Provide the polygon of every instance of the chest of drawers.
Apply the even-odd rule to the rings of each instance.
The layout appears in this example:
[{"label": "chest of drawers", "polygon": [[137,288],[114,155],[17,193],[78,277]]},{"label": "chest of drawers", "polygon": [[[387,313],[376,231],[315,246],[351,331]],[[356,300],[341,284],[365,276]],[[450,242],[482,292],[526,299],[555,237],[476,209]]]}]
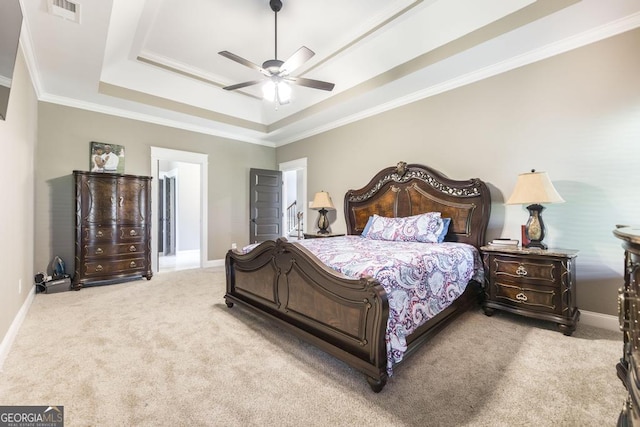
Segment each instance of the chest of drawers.
[{"label": "chest of drawers", "polygon": [[150,196],[151,178],[131,175],[74,171],[76,190],[76,245],[75,268],[72,286],[76,289],[89,285],[107,283],[138,277],[152,278],[150,238]]},{"label": "chest of drawers", "polygon": [[567,335],[571,335],[576,327],[579,316],[579,311],[576,304],[575,263],[578,251],[558,249],[542,250],[538,249],[505,248],[490,246],[481,247],[485,272],[485,299],[483,305],[484,313],[491,316],[496,308],[521,315],[557,323],[560,331]]},{"label": "chest of drawers", "polygon": [[628,391],[617,425],[622,427],[631,426],[640,426],[640,296],[640,227],[620,226],[612,233],[621,240],[624,251],[624,284],[619,290],[618,304],[620,328],[623,332],[622,356],[616,367],[618,376],[622,381]]}]

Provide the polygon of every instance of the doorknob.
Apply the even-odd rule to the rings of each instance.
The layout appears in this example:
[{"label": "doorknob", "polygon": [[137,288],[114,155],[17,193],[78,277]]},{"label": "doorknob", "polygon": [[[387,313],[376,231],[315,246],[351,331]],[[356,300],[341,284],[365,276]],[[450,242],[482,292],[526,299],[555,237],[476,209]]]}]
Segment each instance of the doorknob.
[{"label": "doorknob", "polygon": [[255,223],[256,221],[254,217],[253,219],[252,217],[251,222]]}]

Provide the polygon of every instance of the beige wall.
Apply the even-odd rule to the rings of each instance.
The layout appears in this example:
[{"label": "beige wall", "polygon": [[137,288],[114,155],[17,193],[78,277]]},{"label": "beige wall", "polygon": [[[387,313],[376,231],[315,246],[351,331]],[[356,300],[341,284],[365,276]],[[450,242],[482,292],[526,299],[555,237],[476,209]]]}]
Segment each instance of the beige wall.
[{"label": "beige wall", "polygon": [[150,175],[151,146],[208,154],[208,255],[210,260],[222,259],[233,241],[240,245],[248,243],[249,233],[248,181],[250,168],[275,168],[275,149],[123,118],[42,102],[38,106],[38,149],[36,153],[36,230],[39,240],[35,248],[35,268],[45,268],[55,255],[61,256],[66,263],[68,272],[72,272],[74,264],[74,232],[75,208],[72,170],[89,170],[89,146],[91,141],[106,142],[125,146],[125,173],[139,175]]},{"label": "beige wall", "polygon": [[401,160],[433,166],[453,179],[481,178],[490,185],[493,200],[488,239],[500,236],[520,238],[520,224],[525,224],[528,214],[524,207],[503,205],[513,188],[518,174],[534,168],[548,173],[566,203],[548,206],[543,215],[548,231],[546,242],[553,246],[580,250],[577,262],[578,304],[581,309],[616,315],[616,290],[622,283],[622,248],[611,232],[618,223],[640,223],[640,61],[640,30],[635,30],[606,40],[345,126],[277,149],[277,163],[308,157],[308,195],[324,189],[330,192],[338,210],[334,213],[332,227],[335,232],[345,232],[342,197],[348,189],[363,187],[376,172]]},{"label": "beige wall", "polygon": [[[26,299],[34,284],[34,187],[34,168],[33,159],[36,146],[37,100],[25,63],[21,50],[19,50],[14,73],[6,121],[0,120],[0,148],[4,159],[0,174],[2,182],[2,207],[0,211],[0,235],[2,239],[0,246],[0,264],[2,272],[0,279],[0,343],[4,339],[13,321]],[[18,292],[20,280],[22,282],[21,291]]]}]

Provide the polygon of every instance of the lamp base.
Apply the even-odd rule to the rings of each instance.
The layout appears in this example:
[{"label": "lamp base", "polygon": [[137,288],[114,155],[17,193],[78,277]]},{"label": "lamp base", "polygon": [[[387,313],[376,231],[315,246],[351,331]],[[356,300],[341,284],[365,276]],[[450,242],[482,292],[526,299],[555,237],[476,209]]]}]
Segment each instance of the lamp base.
[{"label": "lamp base", "polygon": [[535,248],[546,249],[548,248],[546,244],[542,243],[545,235],[545,228],[541,213],[544,209],[543,205],[536,204],[532,204],[526,207],[528,208],[530,215],[525,227],[525,234],[529,242],[523,246],[527,248]]},{"label": "lamp base", "polygon": [[319,210],[319,214],[320,214],[318,221],[318,226],[319,230],[317,234],[329,234],[330,232],[328,229],[329,225],[329,221],[327,217],[327,212],[329,212],[325,209],[323,208]]},{"label": "lamp base", "polygon": [[530,241],[528,244],[524,245],[523,246],[523,247],[528,248],[539,248],[544,250],[548,249],[548,246],[546,244],[539,241]]}]

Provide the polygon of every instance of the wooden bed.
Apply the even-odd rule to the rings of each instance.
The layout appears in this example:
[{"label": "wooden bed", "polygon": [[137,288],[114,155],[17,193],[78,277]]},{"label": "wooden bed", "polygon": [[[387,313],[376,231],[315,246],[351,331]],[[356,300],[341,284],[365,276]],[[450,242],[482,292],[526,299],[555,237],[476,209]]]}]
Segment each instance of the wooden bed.
[{"label": "wooden bed", "polygon": [[[283,239],[263,242],[246,254],[230,250],[226,256],[226,304],[230,307],[237,303],[247,307],[276,322],[289,331],[343,361],[363,373],[374,392],[380,392],[388,380],[385,335],[389,306],[384,288],[373,278],[351,279],[327,267],[305,248]],[[344,206],[348,235],[360,235],[372,214],[390,217],[403,217],[428,212],[439,212],[452,220],[445,241],[464,242],[479,248],[483,244],[490,211],[490,193],[484,182],[478,179],[459,181],[449,179],[437,171],[426,166],[401,162],[396,166],[383,169],[363,188],[346,192]],[[430,320],[407,338],[407,356],[456,316],[479,300],[481,293],[481,284],[472,281],[461,296],[448,308]]]}]

